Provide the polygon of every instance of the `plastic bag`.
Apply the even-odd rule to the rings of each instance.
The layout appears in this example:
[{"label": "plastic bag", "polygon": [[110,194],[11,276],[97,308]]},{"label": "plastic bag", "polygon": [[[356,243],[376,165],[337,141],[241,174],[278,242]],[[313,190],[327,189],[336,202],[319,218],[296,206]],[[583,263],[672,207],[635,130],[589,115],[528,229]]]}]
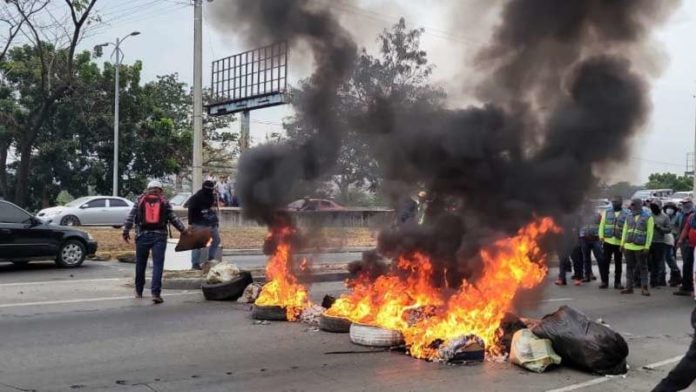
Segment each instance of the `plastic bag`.
[{"label": "plastic bag", "polygon": [[627,372],[626,359],[629,352],[628,345],[620,334],[605,326],[589,320],[584,314],[568,306],[562,306],[559,310],[543,318],[539,324],[532,328],[532,332],[538,337],[551,340],[554,349],[561,357],[565,364],[578,368],[603,375],[612,374],[623,374]]},{"label": "plastic bag", "polygon": [[206,279],[209,284],[224,283],[230,281],[240,274],[239,268],[234,264],[227,262],[221,262],[212,267],[208,273]]},{"label": "plastic bag", "polygon": [[511,344],[510,361],[515,364],[534,372],[541,373],[545,371],[549,365],[561,365],[562,358],[553,350],[551,341],[548,339],[542,339],[534,335],[530,329],[521,329],[514,333]]}]

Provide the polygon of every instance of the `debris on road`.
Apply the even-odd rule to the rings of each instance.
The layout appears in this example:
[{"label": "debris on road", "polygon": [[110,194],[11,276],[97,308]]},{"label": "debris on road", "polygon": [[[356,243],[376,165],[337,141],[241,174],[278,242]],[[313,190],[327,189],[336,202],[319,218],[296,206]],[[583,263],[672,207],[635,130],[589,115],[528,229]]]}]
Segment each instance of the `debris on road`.
[{"label": "debris on road", "polygon": [[551,340],[554,349],[561,357],[565,364],[602,375],[610,375],[625,374],[627,370],[626,358],[629,352],[628,345],[622,336],[618,333],[604,325],[591,321],[581,312],[568,306],[563,306],[555,312],[544,317],[538,325],[532,328],[532,332],[538,337]]},{"label": "debris on road", "polygon": [[206,276],[207,282],[210,284],[225,283],[230,281],[240,274],[239,268],[234,264],[227,262],[220,262],[213,266],[210,270]]},{"label": "debris on road", "polygon": [[324,307],[314,304],[302,310],[300,317],[300,321],[304,323],[318,327],[320,323],[320,318],[326,310]]},{"label": "debris on road", "polygon": [[512,341],[510,355],[510,362],[537,373],[543,373],[550,365],[560,365],[562,360],[560,356],[552,349],[552,342],[548,339],[542,339],[533,334],[531,330],[527,329],[522,329],[514,333]]},{"label": "debris on road", "polygon": [[252,304],[255,302],[259,295],[262,287],[261,283],[254,282],[250,284],[245,288],[243,293],[240,298],[237,299],[237,302],[242,303],[247,303]]},{"label": "debris on road", "polygon": [[332,307],[336,300],[336,298],[330,295],[325,295],[323,298],[321,305],[323,307],[326,309],[328,309]]},{"label": "debris on road", "polygon": [[437,355],[437,361],[442,362],[460,363],[467,362],[482,362],[485,357],[485,344],[483,340],[474,335],[467,335],[453,339],[449,342],[441,343],[438,348]]}]

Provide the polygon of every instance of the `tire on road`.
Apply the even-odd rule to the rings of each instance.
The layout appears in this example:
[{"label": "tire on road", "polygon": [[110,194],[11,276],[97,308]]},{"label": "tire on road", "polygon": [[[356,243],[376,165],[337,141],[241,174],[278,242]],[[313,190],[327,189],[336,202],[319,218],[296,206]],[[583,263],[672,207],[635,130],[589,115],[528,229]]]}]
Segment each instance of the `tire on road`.
[{"label": "tire on road", "polygon": [[371,347],[389,347],[402,345],[404,342],[404,337],[400,332],[362,324],[353,323],[350,328],[350,339],[352,343],[359,345]]},{"label": "tire on road", "polygon": [[340,333],[350,333],[351,321],[344,318],[328,316],[324,314],[322,314],[319,319],[319,329],[327,332]]},{"label": "tire on road", "polygon": [[221,301],[232,301],[238,299],[242,294],[246,287],[253,282],[251,272],[243,271],[229,282],[215,284],[203,283],[201,287],[203,293],[206,300]]},{"label": "tire on road", "polygon": [[280,321],[287,321],[287,313],[286,308],[279,306],[266,306],[254,305],[252,311],[251,315],[253,319],[259,320]]},{"label": "tire on road", "polygon": [[70,215],[63,217],[60,222],[60,225],[65,226],[80,226],[81,224],[79,218],[73,215]]},{"label": "tire on road", "polygon": [[62,244],[56,258],[55,263],[59,266],[65,268],[75,268],[81,266],[86,257],[86,247],[84,243],[75,239],[69,239]]}]

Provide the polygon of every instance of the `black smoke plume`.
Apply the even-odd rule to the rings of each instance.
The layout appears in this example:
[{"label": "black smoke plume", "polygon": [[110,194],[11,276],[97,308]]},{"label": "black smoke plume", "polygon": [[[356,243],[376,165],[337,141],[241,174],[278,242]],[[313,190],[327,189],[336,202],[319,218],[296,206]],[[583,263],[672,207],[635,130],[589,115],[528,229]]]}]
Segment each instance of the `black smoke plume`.
[{"label": "black smoke plume", "polygon": [[[408,107],[392,105],[388,96],[369,97],[371,104],[367,113],[357,113],[347,124],[369,140],[388,189],[396,199],[420,189],[427,190],[432,202],[424,225],[404,225],[382,232],[378,249],[387,256],[417,251],[430,253],[438,269],[447,269],[449,283],[476,277],[479,269],[478,251],[495,239],[514,232],[536,216],[551,216],[562,222],[579,208],[597,180],[596,173],[627,158],[630,141],[644,126],[650,110],[648,93],[649,81],[640,58],[646,55],[652,29],[664,20],[679,1],[625,0],[511,0],[504,3],[500,22],[488,46],[474,59],[480,72],[486,75],[476,92],[481,105],[455,110],[419,103]],[[238,185],[247,215],[263,219],[286,201],[282,198],[300,181],[316,179],[329,172],[346,127],[332,115],[336,89],[349,74],[355,51],[354,43],[327,10],[307,1],[268,1],[243,2],[244,8],[230,4],[235,19],[249,34],[309,42],[317,64],[311,97],[300,107],[315,129],[315,137],[302,145],[266,145],[244,154],[240,163]]]}]

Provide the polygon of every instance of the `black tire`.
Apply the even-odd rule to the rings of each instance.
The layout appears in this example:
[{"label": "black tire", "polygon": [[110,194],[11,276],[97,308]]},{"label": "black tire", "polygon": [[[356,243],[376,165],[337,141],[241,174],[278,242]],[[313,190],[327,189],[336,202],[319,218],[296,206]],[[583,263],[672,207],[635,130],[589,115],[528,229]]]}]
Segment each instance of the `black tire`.
[{"label": "black tire", "polygon": [[79,218],[73,215],[70,215],[63,217],[60,222],[60,225],[65,226],[80,226],[81,224]]},{"label": "black tire", "polygon": [[282,321],[287,321],[287,313],[285,307],[275,306],[264,306],[254,305],[252,311],[252,318],[259,320]]},{"label": "black tire", "polygon": [[216,284],[212,284],[204,283],[201,287],[206,300],[221,301],[232,301],[237,299],[242,295],[244,290],[249,284],[254,283],[250,272],[243,271],[239,273],[241,274],[228,282]]},{"label": "black tire", "polygon": [[319,329],[327,332],[340,333],[349,333],[351,324],[350,320],[343,318],[329,316],[322,314],[319,319]]},{"label": "black tire", "polygon": [[55,261],[58,266],[65,268],[75,268],[81,266],[86,257],[86,245],[79,240],[71,239],[63,243],[59,251]]}]

